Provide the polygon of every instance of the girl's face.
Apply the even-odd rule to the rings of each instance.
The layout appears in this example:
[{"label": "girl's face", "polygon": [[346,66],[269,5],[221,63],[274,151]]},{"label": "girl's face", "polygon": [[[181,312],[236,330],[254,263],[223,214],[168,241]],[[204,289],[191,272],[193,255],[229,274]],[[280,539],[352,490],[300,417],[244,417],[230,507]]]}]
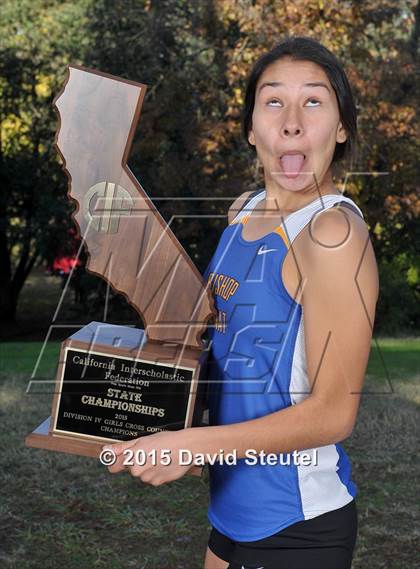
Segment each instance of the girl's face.
[{"label": "girl's face", "polygon": [[346,133],[340,121],[338,105],[335,93],[324,70],[319,66],[309,61],[293,61],[289,58],[283,58],[269,65],[259,78],[256,88],[254,108],[252,118],[252,128],[249,132],[248,141],[256,147],[257,154],[264,168],[266,185],[273,184],[290,191],[310,190],[319,188],[326,182],[337,141],[341,143],[346,140]]}]

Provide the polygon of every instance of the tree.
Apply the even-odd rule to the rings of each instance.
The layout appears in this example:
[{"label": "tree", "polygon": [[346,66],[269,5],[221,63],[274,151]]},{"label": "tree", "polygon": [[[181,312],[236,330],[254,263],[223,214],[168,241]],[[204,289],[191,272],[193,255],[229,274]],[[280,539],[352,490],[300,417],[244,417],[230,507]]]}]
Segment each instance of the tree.
[{"label": "tree", "polygon": [[[66,63],[78,63],[149,85],[128,163],[151,198],[185,198],[178,201],[160,200],[155,204],[167,220],[173,220],[171,227],[201,270],[206,266],[224,224],[228,206],[234,197],[263,183],[263,179],[254,173],[255,161],[242,137],[240,120],[246,77],[258,56],[287,35],[307,35],[319,40],[341,59],[352,84],[358,109],[360,144],[355,162],[346,164],[336,180],[364,210],[383,279],[380,286],[396,291],[395,271],[402,273],[399,281],[406,310],[398,310],[398,299],[379,305],[376,326],[384,332],[392,311],[400,313],[402,328],[414,330],[419,326],[419,258],[416,247],[419,235],[419,191],[416,165],[418,145],[415,128],[419,25],[419,4],[413,0],[350,2],[246,0],[213,0],[205,3],[182,0],[77,0],[73,3],[50,0],[6,0],[2,7],[0,59],[0,114],[1,126],[0,171],[2,190],[0,201],[0,317],[14,318],[19,291],[34,263],[65,245],[71,222],[71,205],[66,197],[66,182],[52,145],[57,122],[50,103],[63,83]],[[384,175],[355,175],[354,172],[388,172]],[[185,201],[187,197],[213,201]],[[345,169],[354,173],[345,179]]]},{"label": "tree", "polygon": [[81,62],[86,44],[86,39],[81,29],[86,4],[84,0],[61,3],[44,0],[6,0],[2,6],[0,33],[2,40],[0,48],[0,113],[1,131],[0,164],[1,187],[0,210],[0,318],[5,321],[14,319],[19,294],[28,275],[37,260],[54,252],[54,247],[65,243],[70,225],[69,216],[70,206],[64,198],[67,184],[60,170],[53,144],[57,120],[52,108],[52,100],[65,76],[65,66],[70,61]]}]

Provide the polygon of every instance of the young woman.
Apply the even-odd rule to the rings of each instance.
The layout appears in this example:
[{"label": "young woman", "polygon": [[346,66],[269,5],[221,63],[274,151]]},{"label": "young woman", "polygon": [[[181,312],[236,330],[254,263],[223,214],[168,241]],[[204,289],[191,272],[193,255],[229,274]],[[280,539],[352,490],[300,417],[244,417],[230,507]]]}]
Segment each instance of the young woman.
[{"label": "young woman", "polygon": [[178,449],[189,449],[194,453],[236,453],[236,462],[210,465],[210,495],[209,518],[212,526],[204,569],[280,569],[350,569],[357,531],[356,488],[351,478],[349,459],[339,443],[351,434],[356,418],[370,347],[378,290],[378,276],[374,254],[362,212],[350,198],[343,197],[333,182],[332,165],[353,150],[356,136],[356,112],[348,80],[335,55],[313,39],[296,37],[281,42],[257,61],[248,78],[244,114],[244,135],[264,168],[264,188],[243,194],[231,205],[228,224],[205,274],[215,299],[218,318],[211,332],[212,348],[209,406],[210,426],[154,435],[112,446],[120,458],[110,471],[122,471],[121,454],[125,448],[171,449],[172,463],[168,466],[148,464],[130,467],[130,473],[155,486],[180,477],[191,467],[178,464],[176,458]]}]

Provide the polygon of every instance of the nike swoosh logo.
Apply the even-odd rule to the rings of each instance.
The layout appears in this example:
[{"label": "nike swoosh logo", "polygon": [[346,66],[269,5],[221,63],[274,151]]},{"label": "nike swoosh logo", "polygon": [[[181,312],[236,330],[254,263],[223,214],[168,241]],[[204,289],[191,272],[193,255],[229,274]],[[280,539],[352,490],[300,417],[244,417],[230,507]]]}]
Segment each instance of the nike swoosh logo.
[{"label": "nike swoosh logo", "polygon": [[257,253],[259,255],[270,252],[275,251],[277,251],[277,249],[259,249]]}]

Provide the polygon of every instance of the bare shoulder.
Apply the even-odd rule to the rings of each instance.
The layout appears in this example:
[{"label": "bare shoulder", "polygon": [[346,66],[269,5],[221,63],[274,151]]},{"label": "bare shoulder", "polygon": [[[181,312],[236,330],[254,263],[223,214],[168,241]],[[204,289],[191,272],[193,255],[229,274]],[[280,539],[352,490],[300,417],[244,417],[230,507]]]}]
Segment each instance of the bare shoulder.
[{"label": "bare shoulder", "polygon": [[253,192],[251,191],[247,191],[242,194],[237,198],[234,201],[229,208],[228,213],[228,223],[230,224],[233,220],[237,214],[243,207],[247,199]]},{"label": "bare shoulder", "polygon": [[367,225],[363,218],[354,211],[346,207],[336,207],[320,212],[314,216],[296,243],[299,257],[302,262],[302,268],[306,278],[313,281],[325,281],[329,279],[334,284],[332,290],[338,285],[344,288],[344,282],[353,287],[356,281],[361,288],[369,289],[371,298],[376,302],[379,292],[379,282],[377,264]]},{"label": "bare shoulder", "polygon": [[349,436],[355,423],[370,351],[378,294],[378,275],[374,252],[365,220],[348,207],[331,207],[316,213],[292,243],[301,272],[305,349],[308,380],[311,386],[311,396],[324,404],[332,410],[333,423],[340,424],[335,440],[339,441]]},{"label": "bare shoulder", "polygon": [[312,242],[310,247],[307,249],[309,253],[316,251],[325,253],[325,248],[338,247],[346,249],[357,247],[357,243],[364,242],[370,237],[366,223],[363,218],[352,209],[342,205],[338,207],[332,207],[318,213],[313,217],[309,226],[309,236]]}]

